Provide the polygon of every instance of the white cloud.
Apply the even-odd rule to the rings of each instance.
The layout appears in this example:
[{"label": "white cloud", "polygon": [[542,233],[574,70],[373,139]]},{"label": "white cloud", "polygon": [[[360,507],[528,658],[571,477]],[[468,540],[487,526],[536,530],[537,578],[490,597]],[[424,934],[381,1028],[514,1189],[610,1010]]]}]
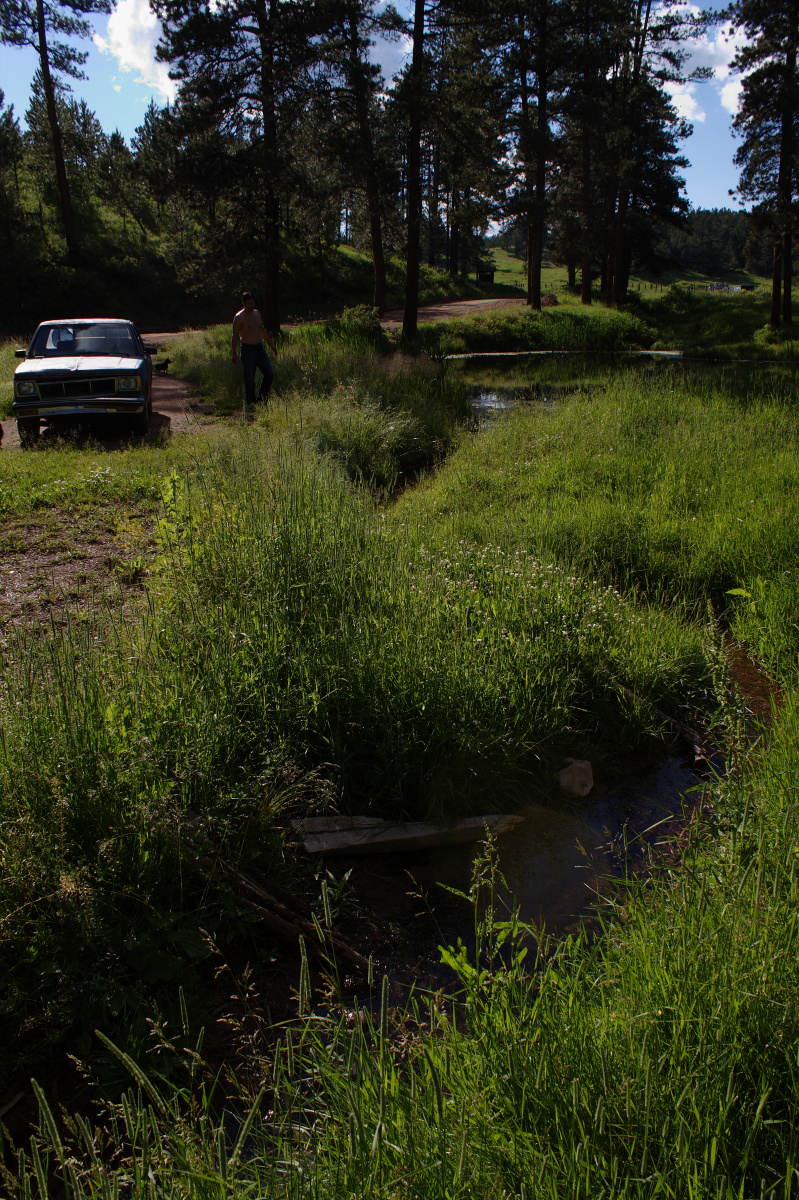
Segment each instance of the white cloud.
[{"label": "white cloud", "polygon": [[405,66],[410,57],[412,50],[412,38],[403,35],[398,39],[393,39],[377,36],[374,45],[370,47],[369,56],[372,62],[380,65],[384,78],[390,84],[396,76]]},{"label": "white cloud", "polygon": [[165,101],[174,101],[178,85],[169,78],[167,65],[155,61],[155,48],[160,32],[159,22],[150,9],[148,0],[117,0],[108,21],[106,38],[96,33],[93,39],[99,50],[114,57],[123,71],[136,71],[136,81],[147,85]]},{"label": "white cloud", "polygon": [[733,30],[728,24],[717,26],[689,43],[690,57],[686,65],[688,71],[701,67],[710,67],[714,75],[709,83],[716,90],[722,107],[734,116],[738,110],[741,87],[741,76],[732,75],[732,65],[734,57],[746,41],[742,34]]},{"label": "white cloud", "polygon": [[697,99],[695,93],[695,84],[665,83],[665,90],[670,94],[673,104],[681,118],[693,122],[704,122],[706,118],[706,113]]},{"label": "white cloud", "polygon": [[740,106],[740,97],[742,86],[742,80],[739,76],[730,80],[723,85],[720,90],[721,106],[733,115],[736,115]]}]

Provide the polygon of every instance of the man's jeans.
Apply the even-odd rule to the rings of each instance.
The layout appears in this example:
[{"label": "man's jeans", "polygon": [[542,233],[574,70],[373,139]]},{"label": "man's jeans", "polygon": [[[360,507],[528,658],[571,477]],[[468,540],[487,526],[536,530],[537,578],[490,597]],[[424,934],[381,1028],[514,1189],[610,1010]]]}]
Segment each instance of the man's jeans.
[{"label": "man's jeans", "polygon": [[[270,360],[262,344],[255,345],[241,344],[240,349],[240,355],[243,371],[246,403],[248,408],[252,408],[255,403],[266,402],[274,377],[274,371]],[[257,397],[255,396],[255,376],[256,366],[263,372]]]}]

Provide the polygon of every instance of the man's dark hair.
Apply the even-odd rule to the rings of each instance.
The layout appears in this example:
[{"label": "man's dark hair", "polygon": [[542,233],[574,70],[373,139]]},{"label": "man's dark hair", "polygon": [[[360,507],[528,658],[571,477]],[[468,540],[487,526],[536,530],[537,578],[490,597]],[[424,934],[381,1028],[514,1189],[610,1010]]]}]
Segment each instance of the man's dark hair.
[{"label": "man's dark hair", "polygon": [[243,300],[250,299],[254,299],[253,293],[246,291],[242,293],[241,299]]}]

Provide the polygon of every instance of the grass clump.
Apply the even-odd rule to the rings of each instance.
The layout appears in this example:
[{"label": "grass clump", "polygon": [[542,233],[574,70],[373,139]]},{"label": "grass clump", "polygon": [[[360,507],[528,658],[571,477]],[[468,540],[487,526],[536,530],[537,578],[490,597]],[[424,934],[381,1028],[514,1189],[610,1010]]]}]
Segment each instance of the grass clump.
[{"label": "grass clump", "polygon": [[608,308],[593,308],[589,311],[568,307],[547,309],[539,313],[522,306],[509,309],[494,310],[476,317],[420,324],[417,345],[438,357],[461,353],[537,350],[587,351],[616,352],[633,348],[648,348],[656,335],[639,316]]}]

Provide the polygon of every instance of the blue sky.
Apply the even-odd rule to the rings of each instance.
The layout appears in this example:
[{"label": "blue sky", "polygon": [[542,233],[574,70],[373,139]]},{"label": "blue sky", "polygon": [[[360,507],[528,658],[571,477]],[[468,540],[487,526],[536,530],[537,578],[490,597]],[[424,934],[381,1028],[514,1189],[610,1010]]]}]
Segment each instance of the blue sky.
[{"label": "blue sky", "polygon": [[[107,133],[117,129],[129,140],[152,98],[160,105],[174,96],[174,84],[169,80],[166,66],[155,62],[154,49],[158,36],[158,22],[150,12],[148,0],[116,0],[112,14],[94,19],[94,41],[83,45],[89,52],[85,81],[74,81],[73,94],[89,103]],[[728,192],[736,187],[739,175],[732,162],[736,144],[731,131],[732,116],[736,110],[739,82],[728,71],[735,45],[718,29],[694,43],[691,66],[709,66],[715,72],[712,80],[675,88],[673,99],[682,115],[693,123],[694,133],[684,144],[684,153],[692,165],[685,172],[687,196],[694,207],[739,207]],[[0,46],[0,88],[23,122],[37,60],[32,50]],[[377,52],[387,78],[399,67],[408,49],[401,42],[381,46]]]}]

